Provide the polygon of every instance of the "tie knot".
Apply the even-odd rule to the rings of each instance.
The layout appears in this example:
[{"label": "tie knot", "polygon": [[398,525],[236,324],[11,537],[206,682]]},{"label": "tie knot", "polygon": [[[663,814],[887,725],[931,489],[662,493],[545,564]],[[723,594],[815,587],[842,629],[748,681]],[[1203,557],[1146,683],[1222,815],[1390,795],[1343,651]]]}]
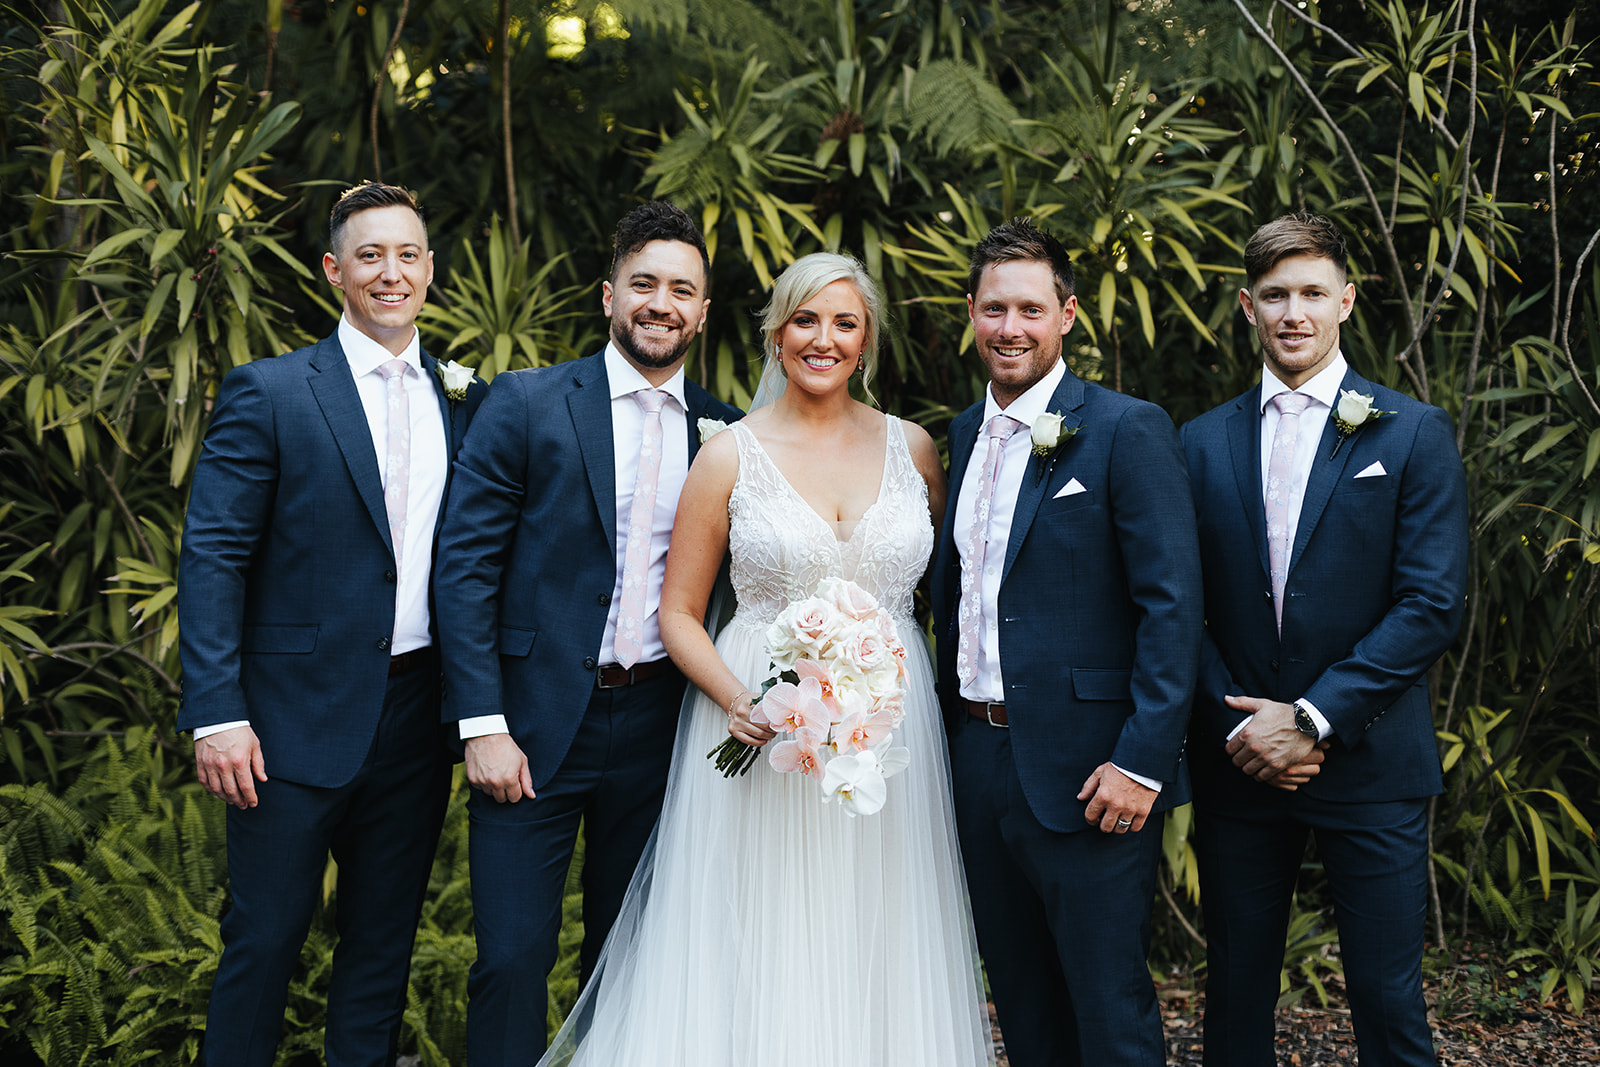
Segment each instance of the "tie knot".
[{"label": "tie knot", "polygon": [[1291,391],[1278,393],[1272,400],[1281,414],[1293,415],[1298,416],[1308,407],[1312,400],[1310,396]]},{"label": "tie knot", "polygon": [[668,395],[665,391],[654,389],[643,389],[632,394],[635,400],[646,413],[655,413],[661,410]]},{"label": "tie knot", "polygon": [[395,358],[382,363],[378,368],[379,373],[387,380],[393,380],[403,375],[408,367],[406,360]]},{"label": "tie knot", "polygon": [[1011,416],[998,414],[989,421],[987,431],[987,437],[1004,442],[1015,433],[1021,424]]}]

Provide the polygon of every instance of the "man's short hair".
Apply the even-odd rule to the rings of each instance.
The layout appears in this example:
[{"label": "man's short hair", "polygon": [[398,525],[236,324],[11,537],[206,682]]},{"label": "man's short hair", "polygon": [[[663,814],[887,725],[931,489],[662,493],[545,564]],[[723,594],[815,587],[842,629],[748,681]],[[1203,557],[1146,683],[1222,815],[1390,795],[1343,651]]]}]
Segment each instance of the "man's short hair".
[{"label": "man's short hair", "polygon": [[336,256],[340,254],[340,245],[345,225],[352,216],[365,210],[393,206],[403,206],[412,210],[423,225],[424,235],[427,231],[423,209],[412,193],[404,187],[369,181],[364,181],[342,192],[330,212],[329,221],[330,246]]},{"label": "man's short hair", "polygon": [[710,262],[705,240],[692,218],[683,210],[664,200],[653,200],[631,210],[618,221],[613,241],[613,257],[610,268],[611,281],[615,282],[620,264],[652,241],[679,241],[694,247],[700,253],[707,292],[710,284]]},{"label": "man's short hair", "polygon": [[1075,280],[1070,258],[1065,248],[1057,238],[1035,226],[1030,217],[1017,217],[992,229],[974,248],[970,261],[967,293],[975,297],[984,268],[992,264],[1015,261],[1038,261],[1046,263],[1051,269],[1058,298],[1063,306],[1074,293]]},{"label": "man's short hair", "polygon": [[1344,235],[1335,223],[1326,217],[1304,211],[1282,216],[1261,226],[1250,238],[1245,248],[1244,259],[1248,288],[1253,288],[1259,278],[1269,272],[1282,259],[1296,255],[1305,255],[1332,260],[1342,280],[1348,275],[1348,256]]}]

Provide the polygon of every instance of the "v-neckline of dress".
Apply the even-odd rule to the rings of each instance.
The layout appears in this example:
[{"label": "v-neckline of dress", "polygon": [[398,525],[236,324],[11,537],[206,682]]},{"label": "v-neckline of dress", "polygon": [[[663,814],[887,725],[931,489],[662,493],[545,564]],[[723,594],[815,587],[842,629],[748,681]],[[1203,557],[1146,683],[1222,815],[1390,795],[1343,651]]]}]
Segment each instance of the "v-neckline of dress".
[{"label": "v-neckline of dress", "polygon": [[748,427],[741,427],[747,433],[762,457],[794,499],[825,528],[836,546],[842,549],[854,543],[857,535],[883,501],[885,488],[888,481],[892,442],[890,438],[889,416],[884,412],[885,426],[885,440],[882,469],[878,489],[873,501],[855,522],[855,526],[847,538],[840,539],[833,522],[825,518],[801,495],[757,437]]}]

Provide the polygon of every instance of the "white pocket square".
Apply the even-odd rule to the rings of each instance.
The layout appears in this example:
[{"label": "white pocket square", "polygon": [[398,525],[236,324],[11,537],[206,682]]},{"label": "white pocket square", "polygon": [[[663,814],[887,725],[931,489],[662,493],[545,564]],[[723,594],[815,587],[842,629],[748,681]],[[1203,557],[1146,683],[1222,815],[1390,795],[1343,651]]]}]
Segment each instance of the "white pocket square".
[{"label": "white pocket square", "polygon": [[1072,477],[1051,499],[1057,499],[1071,496],[1087,492],[1086,488],[1076,477]]},{"label": "white pocket square", "polygon": [[1375,461],[1354,476],[1356,479],[1386,476],[1387,472],[1380,461]]}]

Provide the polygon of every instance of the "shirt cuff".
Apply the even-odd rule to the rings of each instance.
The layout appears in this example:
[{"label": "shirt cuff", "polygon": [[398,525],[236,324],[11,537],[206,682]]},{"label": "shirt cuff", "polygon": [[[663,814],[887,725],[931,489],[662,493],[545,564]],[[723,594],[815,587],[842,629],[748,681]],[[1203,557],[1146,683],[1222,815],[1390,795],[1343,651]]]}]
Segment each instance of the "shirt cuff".
[{"label": "shirt cuff", "polygon": [[1308,713],[1318,730],[1318,741],[1324,740],[1332,734],[1333,729],[1328,719],[1308,699],[1301,697],[1298,702]]},{"label": "shirt cuff", "polygon": [[193,740],[198,741],[207,736],[231,729],[250,725],[249,720],[239,720],[209,725],[196,728],[193,732]]},{"label": "shirt cuff", "polygon": [[499,733],[509,734],[508,722],[503,714],[487,715],[465,718],[458,722],[460,740],[464,741],[476,737]]},{"label": "shirt cuff", "polygon": [[1158,793],[1160,792],[1164,783],[1129,771],[1113,763],[1112,766],[1120,772],[1135,782]]}]

